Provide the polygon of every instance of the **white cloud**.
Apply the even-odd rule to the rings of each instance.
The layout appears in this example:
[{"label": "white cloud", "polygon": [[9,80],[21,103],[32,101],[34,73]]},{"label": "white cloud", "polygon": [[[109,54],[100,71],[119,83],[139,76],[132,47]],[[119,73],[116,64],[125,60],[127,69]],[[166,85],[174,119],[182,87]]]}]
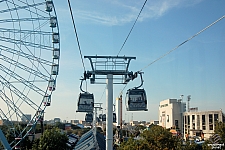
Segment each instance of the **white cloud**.
[{"label": "white cloud", "polygon": [[[137,17],[143,5],[144,1],[142,2],[130,2],[112,1],[113,2],[104,3],[104,8],[98,9],[99,7],[91,9],[86,9],[86,10],[82,8],[82,10],[77,9],[74,13],[76,17],[83,21],[88,21],[93,23],[106,25],[110,26],[121,25],[131,22],[133,22]],[[164,15],[172,9],[176,8],[189,7],[198,3],[202,1],[203,0],[163,0],[157,1],[159,0],[156,0],[152,1],[147,1],[147,2],[140,16],[138,21],[142,21],[146,19],[160,17]]]}]

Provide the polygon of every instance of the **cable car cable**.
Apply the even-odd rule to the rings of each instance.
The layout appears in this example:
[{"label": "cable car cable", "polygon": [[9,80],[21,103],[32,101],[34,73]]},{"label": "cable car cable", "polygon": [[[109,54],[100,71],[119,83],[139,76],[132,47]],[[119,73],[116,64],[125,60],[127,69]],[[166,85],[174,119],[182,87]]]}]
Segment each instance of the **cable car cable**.
[{"label": "cable car cable", "polygon": [[145,0],[145,1],[136,19],[132,27],[125,40],[120,50],[117,55],[117,57],[120,53],[125,44],[133,29],[142,11],[147,1],[148,0]]},{"label": "cable car cable", "polygon": [[77,32],[76,29],[75,23],[73,15],[71,6],[70,1],[71,0],[68,0],[68,3],[70,11],[71,16],[74,29],[74,31],[75,33],[78,46],[81,58],[84,70],[84,73],[86,71],[83,58],[80,45]]},{"label": "cable car cable", "polygon": [[[151,65],[163,58],[168,55],[172,52],[174,51],[184,44],[200,34],[206,30],[220,21],[225,18],[225,15],[223,16],[212,23],[206,27],[195,34],[191,37],[186,40],[180,44],[178,45],[174,48],[163,55],[157,59],[150,63],[148,65],[136,72],[134,73],[140,72],[147,68]],[[126,85],[121,92],[124,90],[127,85],[126,83]]]},{"label": "cable car cable", "polygon": [[189,41],[200,34],[206,30],[220,21],[225,18],[225,15],[223,16],[212,23],[200,31],[189,38],[180,44],[178,45],[174,48],[163,55],[157,59],[150,63],[146,66],[140,70],[138,71],[141,71],[145,69],[159,60],[170,54],[172,52],[179,48],[181,46]]}]

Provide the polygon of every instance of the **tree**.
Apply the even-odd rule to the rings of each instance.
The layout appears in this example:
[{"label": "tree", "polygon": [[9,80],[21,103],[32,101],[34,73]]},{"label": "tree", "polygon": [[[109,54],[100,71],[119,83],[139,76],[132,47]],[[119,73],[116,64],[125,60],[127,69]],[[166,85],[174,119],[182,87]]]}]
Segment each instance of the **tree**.
[{"label": "tree", "polygon": [[142,133],[141,136],[142,137],[147,140],[147,142],[152,146],[150,147],[154,147],[154,149],[171,149],[169,150],[178,149],[181,145],[179,144],[181,144],[178,138],[177,137],[173,137],[171,133],[167,130],[164,128],[160,126],[154,125],[156,126],[152,126],[150,130],[147,130]]},{"label": "tree", "polygon": [[217,124],[216,122],[214,133],[219,135],[221,139],[221,142],[224,143],[225,143],[225,123],[219,122]]},{"label": "tree", "polygon": [[146,150],[152,149],[157,150],[183,150],[181,149],[190,150],[196,150],[200,148],[196,145],[198,144],[187,142],[184,146],[181,139],[175,136],[171,136],[173,135],[166,129],[160,126],[155,125],[151,125],[151,126],[150,130],[146,130],[142,133],[140,135],[141,138],[137,140],[135,140],[132,138],[131,138],[126,142],[124,141],[121,145],[119,149],[124,150],[132,149],[137,150],[135,149]]},{"label": "tree", "polygon": [[[43,134],[40,138],[40,140],[38,144],[38,149],[41,150],[53,150],[57,149],[64,150],[68,149],[68,147],[66,143],[67,143],[68,139],[68,138],[65,133],[61,133],[60,131],[61,130],[57,128],[53,128],[49,130],[45,130]],[[34,149],[34,146],[33,147]]]}]

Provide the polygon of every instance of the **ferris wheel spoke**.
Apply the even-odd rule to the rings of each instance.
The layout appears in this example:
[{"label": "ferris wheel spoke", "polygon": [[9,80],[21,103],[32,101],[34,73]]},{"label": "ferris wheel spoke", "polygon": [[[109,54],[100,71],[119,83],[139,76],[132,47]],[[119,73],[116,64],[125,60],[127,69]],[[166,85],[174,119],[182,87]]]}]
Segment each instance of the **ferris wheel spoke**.
[{"label": "ferris wheel spoke", "polygon": [[8,34],[13,33],[25,34],[26,36],[23,37],[25,37],[28,35],[36,35],[36,34],[40,36],[40,35],[44,35],[49,36],[50,35],[51,37],[52,33],[53,32],[49,32],[34,30],[22,30],[18,29],[4,28],[0,28],[0,31],[2,34],[6,33],[10,33]]},{"label": "ferris wheel spoke", "polygon": [[27,18],[13,19],[4,19],[0,20],[0,23],[11,23],[14,22],[12,23],[19,22],[27,22],[34,21],[32,22],[37,21],[43,21],[50,20],[50,17],[41,17],[39,18]]},{"label": "ferris wheel spoke", "polygon": [[48,81],[49,78],[50,77],[40,72],[40,70],[35,70],[21,63],[19,63],[19,62],[5,56],[0,54],[0,59],[4,60],[6,62],[19,68],[27,72],[40,78],[44,80],[44,81]]},{"label": "ferris wheel spoke", "polygon": [[38,48],[49,50],[53,49],[52,48],[51,46],[39,44],[31,42],[23,41],[20,40],[7,37],[4,37],[0,36],[0,40],[5,42],[10,43],[16,44],[23,45],[27,47]]},{"label": "ferris wheel spoke", "polygon": [[30,7],[34,7],[45,4],[45,2],[41,2],[43,3],[38,3],[30,5],[29,4],[24,6],[21,6],[17,5],[18,7],[10,9],[1,10],[0,13],[4,13],[13,11],[17,11],[21,9],[26,9]]},{"label": "ferris wheel spoke", "polygon": [[36,108],[34,107],[40,107],[25,95],[18,89],[14,86],[11,84],[5,79],[0,75],[0,80],[1,84],[8,88],[9,89],[16,95],[20,98],[30,106],[34,109]]},{"label": "ferris wheel spoke", "polygon": [[[45,109],[50,106],[52,93],[55,89],[56,85],[56,80],[59,68],[60,48],[59,28],[57,18],[56,11],[52,0],[0,0],[0,106],[1,104],[0,113],[0,119],[5,120],[11,133],[11,138],[15,138],[8,141],[12,149],[20,147],[20,143],[36,126],[37,122],[43,121],[43,117]],[[33,117],[27,116],[33,114]],[[26,121],[22,121],[23,117]],[[24,124],[28,124],[24,128]]]},{"label": "ferris wheel spoke", "polygon": [[0,45],[0,47],[3,47],[3,49],[0,48],[1,51],[9,52],[9,53],[20,56],[26,59],[38,62],[39,63],[44,64],[50,66],[52,65],[52,62],[48,61],[49,60],[42,59],[38,57],[36,57],[33,55],[28,54],[23,52],[24,51],[19,51],[15,49],[12,49],[8,47]]},{"label": "ferris wheel spoke", "polygon": [[7,74],[8,74],[12,77],[18,81],[20,81],[22,83],[26,86],[27,86],[31,89],[39,94],[41,94],[43,96],[45,95],[45,91],[41,90],[40,88],[36,86],[31,82],[26,80],[20,76],[16,73],[12,71],[6,67],[1,64],[0,65],[0,69]]},{"label": "ferris wheel spoke", "polygon": [[[6,103],[9,108],[10,106],[10,111],[9,112],[5,114],[5,116],[9,116],[8,119],[10,118],[11,122],[13,120],[11,119],[14,114],[15,116],[15,114],[21,118],[23,117],[21,116],[25,116],[24,115],[21,110],[17,107],[13,101],[8,98],[6,94],[1,91],[0,92],[0,96],[2,100]],[[12,113],[10,112],[13,111]]]}]

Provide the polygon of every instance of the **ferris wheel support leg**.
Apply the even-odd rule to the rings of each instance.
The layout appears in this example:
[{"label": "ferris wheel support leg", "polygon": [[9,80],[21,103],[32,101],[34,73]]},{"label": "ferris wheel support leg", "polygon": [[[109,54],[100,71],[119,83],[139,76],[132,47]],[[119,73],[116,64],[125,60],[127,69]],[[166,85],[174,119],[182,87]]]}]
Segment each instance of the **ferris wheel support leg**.
[{"label": "ferris wheel support leg", "polygon": [[106,85],[107,83],[106,96],[106,149],[108,150],[112,150],[113,146],[113,74],[108,74],[107,76]]},{"label": "ferris wheel support leg", "polygon": [[3,133],[1,129],[0,130],[0,140],[6,150],[11,150],[11,148]]}]

